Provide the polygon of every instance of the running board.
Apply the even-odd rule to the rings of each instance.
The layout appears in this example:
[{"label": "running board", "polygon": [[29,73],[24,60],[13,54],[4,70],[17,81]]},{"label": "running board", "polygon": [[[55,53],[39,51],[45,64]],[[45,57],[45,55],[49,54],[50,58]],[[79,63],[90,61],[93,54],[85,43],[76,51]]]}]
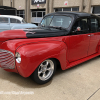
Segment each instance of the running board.
[{"label": "running board", "polygon": [[84,62],[89,60],[100,55],[99,53],[95,53],[97,54],[94,54],[85,58],[78,60],[74,62],[70,63],[69,64],[66,68],[67,69],[77,65]]}]

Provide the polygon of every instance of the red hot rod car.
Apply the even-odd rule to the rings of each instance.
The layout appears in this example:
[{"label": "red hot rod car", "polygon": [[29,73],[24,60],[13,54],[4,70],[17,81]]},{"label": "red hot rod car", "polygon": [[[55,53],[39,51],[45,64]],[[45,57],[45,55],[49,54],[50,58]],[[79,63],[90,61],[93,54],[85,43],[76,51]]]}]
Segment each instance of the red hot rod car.
[{"label": "red hot rod car", "polygon": [[81,63],[97,56],[100,55],[100,17],[91,14],[85,13],[65,12],[55,12],[57,13],[52,13],[45,16],[41,22],[39,27],[35,29],[19,30],[13,30],[5,31],[0,33],[0,67],[7,71],[19,73],[22,77],[27,77],[31,76],[34,81],[39,84],[43,84],[46,83],[51,80],[56,70],[56,68],[59,64],[63,70],[67,69]]}]

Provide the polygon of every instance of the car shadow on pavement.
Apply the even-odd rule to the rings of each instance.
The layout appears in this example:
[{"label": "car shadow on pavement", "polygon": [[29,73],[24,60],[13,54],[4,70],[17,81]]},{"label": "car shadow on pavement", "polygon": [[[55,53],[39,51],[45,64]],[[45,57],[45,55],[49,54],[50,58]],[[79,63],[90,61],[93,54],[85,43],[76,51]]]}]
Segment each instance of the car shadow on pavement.
[{"label": "car shadow on pavement", "polygon": [[[8,72],[7,72],[2,69],[0,69],[0,73],[1,73],[1,71],[5,73],[0,74],[0,80],[1,79],[3,80],[1,81],[6,80],[10,82],[18,85],[24,88],[39,88],[49,86],[47,85],[51,84],[52,81],[47,83],[48,84],[40,85],[36,84],[30,77],[26,78],[23,77],[16,73]],[[10,84],[10,83],[9,82],[9,84]]]},{"label": "car shadow on pavement", "polygon": [[5,81],[6,80],[14,84],[16,84],[24,88],[42,88],[50,85],[52,82],[54,78],[59,77],[60,74],[60,76],[65,73],[66,73],[66,74],[75,69],[82,66],[83,65],[93,61],[97,59],[99,59],[99,57],[95,57],[97,58],[94,58],[90,60],[76,66],[71,68],[64,71],[61,70],[61,68],[58,68],[55,74],[53,79],[49,82],[43,85],[39,85],[34,82],[30,77],[26,78],[23,77],[16,73],[8,72],[7,72],[2,69],[0,69],[0,80],[4,81],[3,80]]}]

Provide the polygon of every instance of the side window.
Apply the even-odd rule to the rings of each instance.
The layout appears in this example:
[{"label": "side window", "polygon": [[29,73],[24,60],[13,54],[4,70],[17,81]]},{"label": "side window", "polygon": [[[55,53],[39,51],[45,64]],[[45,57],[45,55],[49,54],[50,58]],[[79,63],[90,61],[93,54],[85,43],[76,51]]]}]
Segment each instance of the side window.
[{"label": "side window", "polygon": [[19,20],[12,18],[10,18],[10,23],[21,23]]},{"label": "side window", "polygon": [[2,17],[0,17],[0,23],[8,23],[8,18]]},{"label": "side window", "polygon": [[97,32],[99,28],[99,21],[95,18],[91,18],[90,21],[91,32]]},{"label": "side window", "polygon": [[[81,31],[87,32],[89,30],[88,25],[88,19],[86,18],[82,19],[81,19],[77,21],[76,22],[73,26],[73,31]],[[79,30],[78,29],[79,27]]]}]

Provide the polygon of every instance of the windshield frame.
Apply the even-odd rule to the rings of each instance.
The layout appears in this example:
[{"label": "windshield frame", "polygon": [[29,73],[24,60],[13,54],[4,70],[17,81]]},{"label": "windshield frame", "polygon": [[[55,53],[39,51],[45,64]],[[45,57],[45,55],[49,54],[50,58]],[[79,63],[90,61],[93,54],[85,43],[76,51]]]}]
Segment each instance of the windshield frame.
[{"label": "windshield frame", "polygon": [[[59,15],[61,14],[56,14],[52,15],[47,15],[41,20],[40,25],[42,27],[49,27],[55,15],[56,16],[62,16],[71,17],[71,19],[72,19],[70,24],[67,28],[63,27],[61,27],[67,29],[72,25],[73,21],[73,17],[71,15],[67,14]],[[44,18],[45,20],[45,18],[49,16],[53,16],[49,24],[49,26],[42,26],[41,24]],[[55,26],[53,27],[58,27],[56,26]]]}]

